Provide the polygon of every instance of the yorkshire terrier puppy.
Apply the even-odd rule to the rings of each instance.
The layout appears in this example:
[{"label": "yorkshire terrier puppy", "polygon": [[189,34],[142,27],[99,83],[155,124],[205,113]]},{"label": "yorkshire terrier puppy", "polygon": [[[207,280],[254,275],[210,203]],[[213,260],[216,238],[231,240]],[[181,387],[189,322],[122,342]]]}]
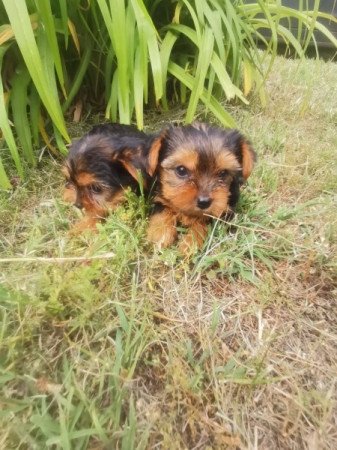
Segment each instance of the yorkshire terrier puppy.
[{"label": "yorkshire terrier puppy", "polygon": [[199,247],[203,245],[207,232],[207,225],[212,217],[219,218],[223,217],[230,218],[238,201],[240,193],[240,186],[251,174],[256,157],[255,153],[250,143],[239,131],[230,129],[225,130],[201,123],[196,123],[187,126],[171,127],[162,135],[157,145],[150,151],[151,161],[151,170],[157,177],[156,193],[154,210],[149,222],[148,239],[161,247],[170,246],[177,238],[177,225],[181,224],[189,229],[180,242],[180,250],[184,253],[190,252],[195,244]]},{"label": "yorkshire terrier puppy", "polygon": [[109,211],[115,209],[125,198],[124,194],[126,188],[130,188],[139,194],[139,182],[141,177],[145,190],[149,183],[152,173],[149,167],[151,159],[148,155],[150,148],[154,148],[152,152],[157,153],[156,148],[160,143],[154,135],[149,135],[129,125],[111,124],[97,125],[82,138],[72,144],[67,158],[63,167],[63,173],[66,179],[64,195],[64,200],[72,203],[77,207],[84,210],[84,219],[77,224],[72,231],[75,233],[95,228],[97,222],[106,217]]}]

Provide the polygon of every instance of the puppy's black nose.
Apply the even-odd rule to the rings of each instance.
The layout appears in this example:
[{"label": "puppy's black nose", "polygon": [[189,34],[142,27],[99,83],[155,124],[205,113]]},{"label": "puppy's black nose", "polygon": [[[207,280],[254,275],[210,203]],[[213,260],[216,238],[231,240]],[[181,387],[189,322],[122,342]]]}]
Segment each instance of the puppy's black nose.
[{"label": "puppy's black nose", "polygon": [[206,209],[211,205],[212,201],[209,197],[204,196],[200,196],[197,200],[197,206],[201,209]]}]

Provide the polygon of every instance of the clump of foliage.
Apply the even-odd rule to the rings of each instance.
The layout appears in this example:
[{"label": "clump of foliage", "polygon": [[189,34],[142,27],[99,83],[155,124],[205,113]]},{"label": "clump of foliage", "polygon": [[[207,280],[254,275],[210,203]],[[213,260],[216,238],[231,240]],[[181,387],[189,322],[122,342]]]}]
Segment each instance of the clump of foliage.
[{"label": "clump of foliage", "polygon": [[[221,104],[221,99],[247,101],[246,97],[253,88],[260,89],[277,53],[280,39],[300,57],[304,55],[309,43],[315,44],[315,30],[320,32],[337,47],[337,39],[316,19],[331,17],[319,11],[317,0],[312,11],[304,11],[302,1],[300,10],[288,8],[278,1],[259,1],[247,4],[241,0],[179,0],[175,1],[123,0],[99,0],[92,2],[58,0],[54,2],[42,0],[4,0],[0,6],[0,63],[0,127],[19,176],[24,177],[24,163],[36,164],[36,155],[34,148],[39,146],[41,137],[52,152],[66,153],[65,142],[70,142],[64,115],[71,113],[78,118],[86,111],[95,110],[104,111],[108,119],[129,124],[134,117],[138,126],[142,129],[144,105],[156,106],[166,109],[171,102],[187,103],[185,122],[193,121],[198,103],[203,102],[219,121],[226,126],[234,126],[234,120]],[[0,186],[10,188],[10,180],[0,159]],[[298,23],[299,35],[295,38],[287,25],[291,19]],[[260,54],[257,42],[267,51]],[[269,65],[265,65],[265,58],[271,56]]]}]

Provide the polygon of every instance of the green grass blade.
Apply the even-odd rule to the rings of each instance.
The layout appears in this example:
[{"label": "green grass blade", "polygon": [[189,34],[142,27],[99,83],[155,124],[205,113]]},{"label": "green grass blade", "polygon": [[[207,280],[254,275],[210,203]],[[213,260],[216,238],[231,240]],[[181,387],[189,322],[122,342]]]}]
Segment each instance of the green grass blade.
[{"label": "green grass blade", "polygon": [[139,31],[139,34],[144,33],[147,44],[149,56],[153,77],[155,96],[157,101],[161,98],[163,94],[162,85],[162,69],[157,37],[157,32],[151,18],[148,13],[144,4],[142,0],[131,0],[135,15]]},{"label": "green grass blade", "polygon": [[61,135],[53,123],[53,133],[55,138],[56,144],[56,145],[58,149],[62,155],[66,155],[68,154],[68,150],[63,140]]},{"label": "green grass blade", "polygon": [[116,55],[118,76],[118,102],[123,104],[118,106],[123,115],[125,111],[128,116],[129,104],[129,77],[127,61],[128,63],[128,54],[125,39],[121,39],[121,36],[125,36],[125,6],[123,0],[116,0],[114,3],[110,2],[110,10],[105,0],[97,0],[105,25],[107,29]]},{"label": "green grass blade", "polygon": [[90,41],[89,39],[84,47],[85,48],[83,53],[77,70],[72,81],[72,85],[67,98],[62,107],[63,112],[67,111],[71,103],[78,92],[82,84],[84,77],[87,72],[91,59],[93,47],[91,39]]},{"label": "green grass blade", "polygon": [[227,53],[225,62],[230,61],[229,67],[231,71],[231,76],[234,83],[238,85],[240,73],[240,65],[243,43],[243,35],[242,22],[241,18],[237,13],[231,1],[230,0],[226,0],[224,7],[216,0],[211,0],[215,7],[217,12],[222,19],[225,35],[226,49]]},{"label": "green grass blade", "polygon": [[[7,114],[5,103],[4,93],[3,88],[2,77],[0,76],[0,127],[2,131],[5,140],[7,144],[14,162],[20,178],[24,178],[24,173],[13,134],[10,126]],[[2,73],[2,64],[4,55],[9,45],[0,47],[0,74]]]},{"label": "green grass blade", "polygon": [[106,104],[109,101],[111,93],[111,87],[113,72],[113,61],[115,54],[114,50],[112,46],[110,46],[106,56],[104,73],[104,77],[105,91],[104,89]]},{"label": "green grass blade", "polygon": [[45,29],[40,28],[37,34],[36,41],[39,53],[41,64],[45,79],[46,79],[49,86],[49,96],[52,98],[58,99],[58,93],[56,80],[54,66],[54,61],[53,56],[50,50]]},{"label": "green grass blade", "polygon": [[204,2],[204,7],[203,11],[209,25],[213,32],[219,56],[222,61],[225,61],[226,55],[224,44],[224,35],[221,24],[221,17],[217,11],[212,10],[206,2]]},{"label": "green grass blade", "polygon": [[[306,11],[304,12],[278,4],[268,3],[268,9],[269,13],[278,14],[280,18],[294,18],[296,19],[309,30],[312,25],[312,20],[315,16],[336,22],[337,22],[337,19],[333,16],[329,14],[315,11]],[[241,4],[239,9],[247,14],[247,18],[251,17],[261,12],[259,5],[255,4]],[[333,35],[328,29],[328,28],[316,20],[314,23],[314,28],[318,30],[322,33],[337,47],[337,39]]]},{"label": "green grass blade", "polygon": [[[209,99],[208,95],[206,90],[204,90],[200,97],[203,102],[218,119],[224,126],[233,128],[237,126],[233,118],[229,113],[225,111],[223,107],[213,96]],[[195,82],[194,78],[178,65],[171,61],[168,66],[168,70],[171,74],[185,85],[188,89],[192,90]]]},{"label": "green grass blade", "polygon": [[[317,23],[318,12],[320,4],[320,0],[315,0],[314,2],[310,26],[308,27],[308,31],[305,42],[303,44],[303,48],[305,52],[311,41],[315,40],[314,36],[315,24],[316,23]],[[302,27],[304,25],[303,24],[300,20],[299,23]],[[302,9],[299,10],[302,12]],[[317,51],[317,55],[318,57],[318,53]]]},{"label": "green grass blade", "polygon": [[248,104],[248,102],[243,95],[239,88],[236,87],[232,82],[228,73],[227,72],[225,67],[216,53],[213,54],[211,61],[211,65],[215,72],[227,99],[229,100],[235,97],[241,98],[239,99],[246,104]]},{"label": "green grass blade", "polygon": [[144,91],[143,80],[142,68],[141,57],[141,50],[139,47],[136,52],[135,62],[134,75],[134,95],[135,109],[137,125],[138,128],[141,129],[143,128],[143,102],[144,100],[143,95]]},{"label": "green grass blade", "polygon": [[266,22],[267,24],[267,28],[271,31],[271,35],[268,39],[268,46],[266,50],[266,53],[271,55],[268,66],[266,71],[268,74],[272,66],[277,55],[278,44],[277,27],[277,22],[279,22],[280,14],[278,9],[275,10],[276,17],[276,21],[269,10],[268,5],[266,5],[261,1],[259,0],[258,3],[260,7],[262,13],[265,17]]},{"label": "green grass blade", "polygon": [[69,35],[68,22],[68,17],[67,4],[67,0],[59,0],[60,10],[61,14],[61,18],[63,31],[65,43],[65,47],[67,50],[68,46]]},{"label": "green grass blade", "polygon": [[16,73],[12,79],[11,104],[13,115],[13,119],[15,127],[22,149],[24,155],[26,159],[31,165],[35,165],[36,161],[32,144],[32,136],[27,113],[27,106],[28,102],[27,89],[31,79],[28,70],[24,67],[16,69]]},{"label": "green grass blade", "polygon": [[204,18],[205,12],[205,5],[207,5],[207,0],[206,2],[202,0],[195,0],[194,5],[195,3],[195,8],[198,20],[198,21],[203,28],[205,25],[205,16]]},{"label": "green grass blade", "polygon": [[167,80],[167,71],[168,65],[173,47],[178,37],[178,34],[168,30],[162,42],[160,52],[162,71],[163,78],[162,79],[162,85],[163,85],[162,89],[163,93],[162,102],[165,109],[168,109],[168,103],[166,94],[167,90],[166,86]]},{"label": "green grass blade", "polygon": [[38,10],[39,16],[43,23],[50,50],[55,66],[56,71],[61,88],[65,97],[66,95],[64,84],[64,77],[62,67],[60,53],[56,33],[54,20],[51,8],[51,4],[49,0],[34,0]]},{"label": "green grass blade", "polygon": [[30,118],[30,122],[33,140],[35,146],[39,146],[39,122],[41,111],[41,101],[38,93],[34,85],[31,83],[30,87],[29,102]]},{"label": "green grass blade", "polygon": [[17,0],[14,2],[11,0],[3,0],[3,4],[8,15],[19,48],[32,79],[49,114],[56,126],[67,141],[70,141],[65,125],[58,97],[54,97],[49,94],[55,90],[56,86],[51,86],[50,81],[45,76],[41,59],[34,36],[25,1],[23,0]]},{"label": "green grass blade", "polygon": [[214,43],[214,37],[211,29],[207,27],[201,39],[197,66],[195,78],[187,110],[185,119],[188,124],[193,121],[198,102],[202,93],[204,88],[206,75],[209,69],[210,61],[212,56]]},{"label": "green grass blade", "polygon": [[130,102],[129,95],[126,99],[126,104],[124,99],[123,98],[123,90],[120,85],[119,83],[119,79],[120,75],[117,69],[117,90],[118,108],[119,122],[125,124],[130,124],[131,122],[130,107]]},{"label": "green grass blade", "polygon": [[182,3],[186,6],[191,17],[193,22],[194,27],[196,34],[196,39],[195,44],[198,45],[199,45],[200,41],[201,41],[202,33],[198,18],[191,4],[186,0],[182,0]]},{"label": "green grass blade", "polygon": [[5,170],[0,156],[0,184],[1,188],[5,189],[9,189],[12,187]]},{"label": "green grass blade", "polygon": [[148,103],[148,54],[146,38],[145,34],[141,32],[138,33],[139,47],[139,61],[142,79],[143,89],[144,90],[143,94],[145,103]]},{"label": "green grass blade", "polygon": [[112,121],[117,121],[117,116],[118,96],[118,92],[117,94],[118,86],[118,73],[116,69],[115,71],[112,79],[111,90],[111,94],[106,113],[106,118],[111,118]]},{"label": "green grass blade", "polygon": [[167,27],[170,31],[171,30],[174,32],[178,32],[184,34],[190,41],[196,45],[198,38],[197,33],[195,30],[188,26],[183,24],[171,24]]},{"label": "green grass blade", "polygon": [[323,34],[337,49],[337,40],[335,37],[325,26],[318,22],[316,22],[315,27],[315,28]]}]

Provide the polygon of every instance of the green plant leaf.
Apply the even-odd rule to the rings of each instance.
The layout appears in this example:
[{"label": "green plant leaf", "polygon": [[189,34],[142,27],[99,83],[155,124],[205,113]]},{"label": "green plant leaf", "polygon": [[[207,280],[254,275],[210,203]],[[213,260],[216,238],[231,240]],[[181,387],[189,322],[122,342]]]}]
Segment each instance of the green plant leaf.
[{"label": "green plant leaf", "polygon": [[70,141],[65,125],[58,97],[52,97],[49,92],[55,92],[56,86],[51,86],[51,80],[46,79],[41,59],[35,40],[26,4],[24,0],[17,0],[14,2],[11,0],[2,0],[14,32],[15,38],[23,58],[43,103],[56,126],[67,141]]},{"label": "green plant leaf", "polygon": [[161,98],[163,93],[162,88],[162,73],[161,60],[159,51],[157,35],[157,31],[154,25],[150,16],[147,11],[145,6],[142,0],[131,0],[134,10],[136,19],[140,33],[144,33],[148,49],[149,57],[152,70],[153,79],[154,85],[155,96],[157,101]]},{"label": "green plant leaf", "polygon": [[51,4],[49,0],[34,0],[37,7],[40,19],[43,24],[50,50],[58,77],[59,82],[64,95],[66,98],[66,94],[64,84],[64,79],[59,48],[57,40],[54,20],[51,8]]},{"label": "green plant leaf", "polygon": [[[232,128],[236,127],[236,124],[233,118],[213,96],[209,100],[206,90],[204,90],[200,97],[203,102],[212,112],[224,126]],[[192,76],[189,74],[182,68],[178,65],[170,61],[168,68],[169,72],[191,90],[195,82]]]},{"label": "green plant leaf", "polygon": [[194,82],[191,92],[191,94],[186,114],[185,122],[189,123],[193,121],[198,102],[203,91],[205,82],[205,79],[209,69],[210,61],[212,56],[214,43],[214,37],[210,28],[206,27],[203,35],[200,42],[200,46],[198,60]]},{"label": "green plant leaf", "polygon": [[31,80],[28,70],[23,66],[17,69],[15,75],[12,79],[11,105],[13,114],[14,124],[15,125],[17,134],[21,144],[23,153],[26,159],[31,165],[35,165],[36,162],[32,144],[32,136],[27,112],[28,98],[27,92],[28,86]]},{"label": "green plant leaf", "polygon": [[[24,177],[24,173],[13,134],[10,126],[7,114],[2,81],[2,77],[0,76],[0,127],[9,149],[19,175],[22,179]],[[2,69],[3,58],[10,45],[0,47],[0,73],[1,75]],[[1,174],[2,181],[5,186],[10,182],[4,176],[4,170],[2,170],[2,176]]]},{"label": "green plant leaf", "polygon": [[4,189],[9,189],[12,187],[10,182],[3,165],[1,157],[0,158],[0,186]]}]

